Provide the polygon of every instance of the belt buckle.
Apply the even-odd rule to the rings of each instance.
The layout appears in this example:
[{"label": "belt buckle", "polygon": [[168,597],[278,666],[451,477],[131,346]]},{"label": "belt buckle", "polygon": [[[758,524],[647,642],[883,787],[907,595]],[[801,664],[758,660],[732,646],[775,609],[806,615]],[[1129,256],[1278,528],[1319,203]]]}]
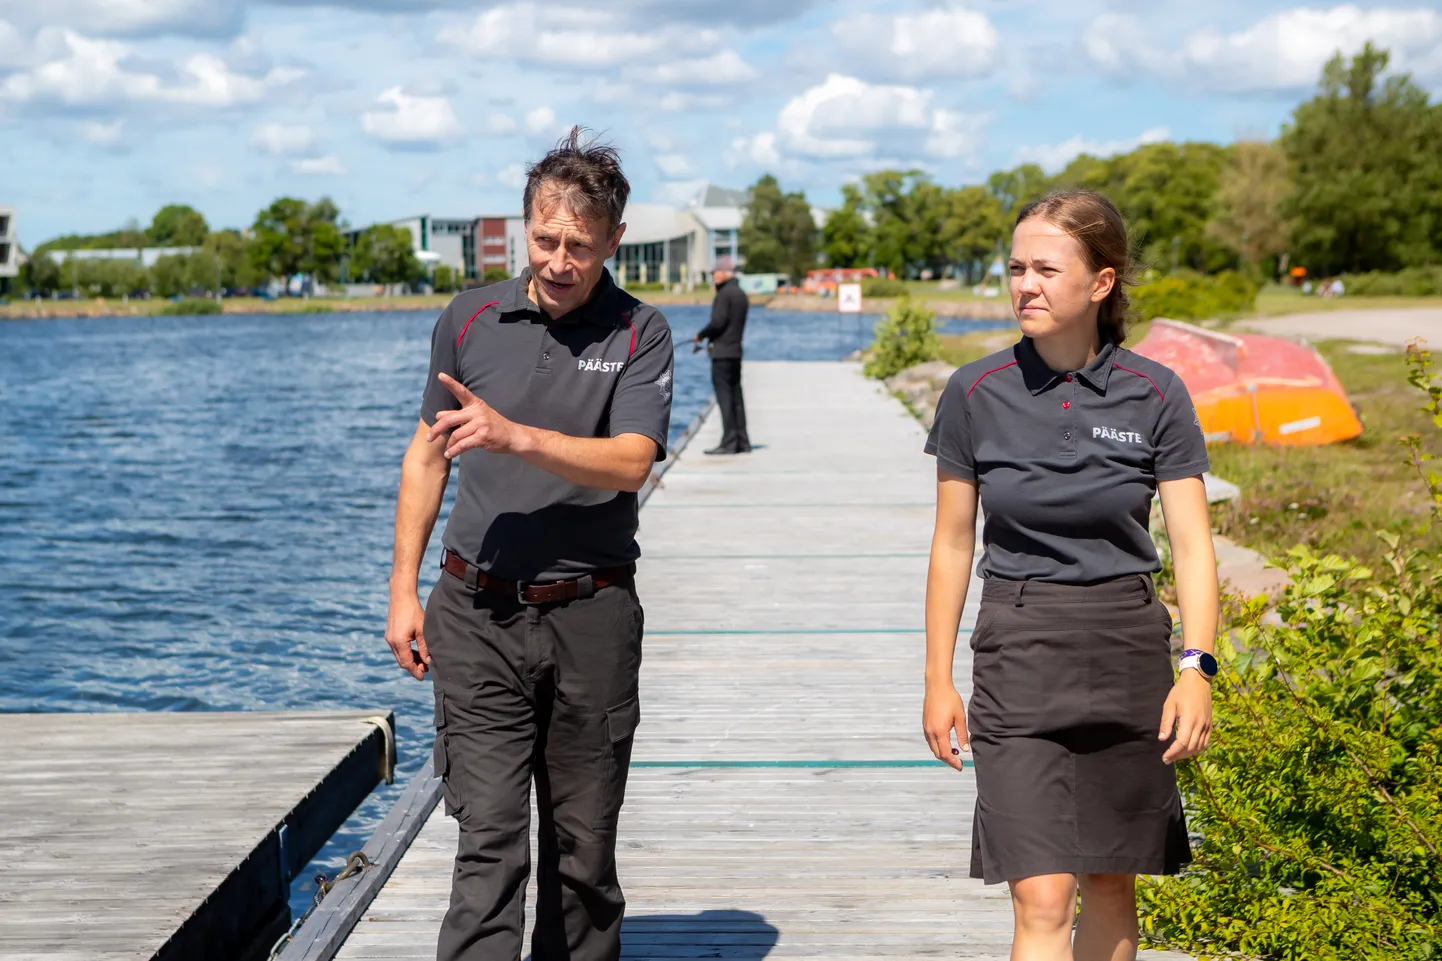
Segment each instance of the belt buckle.
[{"label": "belt buckle", "polygon": [[525,594],[531,585],[527,581],[516,580],[516,599],[518,603],[524,606],[531,603],[525,599]]}]

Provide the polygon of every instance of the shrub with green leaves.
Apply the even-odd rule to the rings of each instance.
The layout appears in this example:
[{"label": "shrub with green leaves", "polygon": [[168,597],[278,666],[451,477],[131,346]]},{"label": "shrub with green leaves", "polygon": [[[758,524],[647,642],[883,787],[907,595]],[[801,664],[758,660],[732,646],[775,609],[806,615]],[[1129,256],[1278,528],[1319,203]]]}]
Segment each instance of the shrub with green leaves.
[{"label": "shrub with green leaves", "polygon": [[1408,268],[1397,272],[1374,272],[1343,275],[1344,295],[1363,296],[1395,296],[1418,297],[1442,295],[1442,266]]},{"label": "shrub with green leaves", "polygon": [[191,298],[171,302],[164,305],[159,312],[164,315],[183,316],[209,315],[222,313],[222,305],[213,299]]},{"label": "shrub with green leaves", "polygon": [[867,277],[862,280],[861,284],[863,297],[888,298],[907,296],[908,290],[904,282],[896,278],[882,277]]},{"label": "shrub with green leaves", "polygon": [[[1178,768],[1192,829],[1199,833],[1193,865],[1179,877],[1145,881],[1140,887],[1145,938],[1213,958],[1236,957],[1290,961],[1415,961],[1442,958],[1442,560],[1442,552],[1415,550],[1395,534],[1382,532],[1387,564],[1375,572],[1337,555],[1321,556],[1302,546],[1289,552],[1293,581],[1270,619],[1263,598],[1233,608],[1230,634],[1218,643],[1224,670],[1214,682],[1215,731],[1211,750]],[[1434,384],[1429,354],[1411,350],[1412,382],[1427,391],[1433,423],[1442,429],[1442,389]],[[1442,476],[1428,470],[1419,437],[1404,439],[1433,501],[1433,523],[1442,518]]]},{"label": "shrub with green leaves", "polygon": [[1208,318],[1244,312],[1253,308],[1260,288],[1255,281],[1236,271],[1226,271],[1213,276],[1207,276],[1185,272],[1159,277],[1144,283],[1131,292],[1132,306],[1138,319],[1145,321],[1160,317],[1179,320]]},{"label": "shrub with green leaves", "polygon": [[864,364],[864,373],[870,378],[885,379],[911,366],[936,359],[940,350],[940,342],[936,329],[934,311],[911,301],[910,296],[903,296],[875,327],[876,339]]}]

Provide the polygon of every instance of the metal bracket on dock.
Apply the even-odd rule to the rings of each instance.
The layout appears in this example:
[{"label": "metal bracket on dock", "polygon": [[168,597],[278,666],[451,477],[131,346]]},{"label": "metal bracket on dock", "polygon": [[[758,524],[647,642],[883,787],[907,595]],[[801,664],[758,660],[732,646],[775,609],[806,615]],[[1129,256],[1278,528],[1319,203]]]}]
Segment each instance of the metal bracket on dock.
[{"label": "metal bracket on dock", "polygon": [[387,785],[393,785],[397,758],[397,752],[394,732],[390,718],[384,715],[376,715],[362,719],[363,723],[367,723],[380,729],[384,740],[384,780]]}]

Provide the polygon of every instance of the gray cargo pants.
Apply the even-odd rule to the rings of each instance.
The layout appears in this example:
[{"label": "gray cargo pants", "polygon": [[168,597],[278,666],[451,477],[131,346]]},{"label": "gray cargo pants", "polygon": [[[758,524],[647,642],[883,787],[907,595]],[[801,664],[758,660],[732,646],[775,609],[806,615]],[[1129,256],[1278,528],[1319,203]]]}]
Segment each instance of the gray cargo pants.
[{"label": "gray cargo pants", "polygon": [[538,812],[538,899],[532,943],[533,961],[616,961],[620,955],[620,929],[625,903],[617,877],[615,848],[634,731],[639,720],[638,684],[643,630],[643,613],[633,587],[607,586],[589,598],[534,607],[507,596],[468,589],[460,579],[443,572],[427,603],[425,630],[435,687],[435,771],[443,777],[446,812],[459,821],[460,833],[450,905],[439,934],[437,961],[520,961],[525,893],[530,867],[530,785],[534,777]]}]

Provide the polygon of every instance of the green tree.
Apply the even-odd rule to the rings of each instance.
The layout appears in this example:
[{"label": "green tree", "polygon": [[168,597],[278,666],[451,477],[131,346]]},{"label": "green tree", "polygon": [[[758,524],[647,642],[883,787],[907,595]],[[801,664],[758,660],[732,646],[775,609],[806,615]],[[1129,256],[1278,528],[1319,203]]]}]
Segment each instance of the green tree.
[{"label": "green tree", "polygon": [[406,228],[383,224],[372,226],[360,232],[352,253],[352,272],[370,282],[385,284],[410,284],[418,282],[424,272],[415,254],[411,233]]},{"label": "green tree", "polygon": [[842,186],[843,204],[829,213],[824,224],[822,233],[824,254],[827,264],[834,267],[858,267],[867,264],[871,251],[869,227],[863,210],[864,198],[857,184],[846,184]]},{"label": "green tree", "polygon": [[1026,164],[1012,170],[996,172],[988,179],[987,188],[997,199],[1001,205],[1002,217],[1008,228],[1013,224],[1018,213],[1024,205],[1043,196],[1050,188],[1050,180],[1040,166],[1033,164]]},{"label": "green tree", "polygon": [[1292,225],[1292,257],[1316,274],[1386,270],[1435,262],[1442,253],[1442,106],[1430,104],[1427,93],[1404,74],[1382,79],[1390,54],[1369,44],[1348,63],[1339,53],[1325,66],[1317,95],[1295,109],[1292,122],[1284,131],[1280,142],[1293,166],[1294,189],[1281,208]]},{"label": "green tree", "polygon": [[204,242],[209,232],[209,228],[204,216],[190,206],[172,204],[161,208],[155,215],[146,233],[149,243],[155,246],[197,246]]},{"label": "green tree", "polygon": [[20,270],[20,281],[24,288],[33,294],[48,295],[58,290],[61,285],[60,265],[46,253],[37,253],[30,256]]},{"label": "green tree", "polygon": [[1221,180],[1216,213],[1208,225],[1209,235],[1237,254],[1243,263],[1256,268],[1267,258],[1281,254],[1287,247],[1287,225],[1281,214],[1281,205],[1291,189],[1287,158],[1278,144],[1262,142],[1240,142],[1233,148],[1231,161]]},{"label": "green tree", "polygon": [[338,226],[339,210],[327,197],[312,204],[296,198],[278,198],[258,214],[253,227],[252,261],[265,274],[285,280],[303,272],[322,282],[333,281],[338,274],[340,257],[344,248],[344,238]]},{"label": "green tree", "polygon": [[208,236],[202,250],[193,257],[206,257],[213,264],[217,259],[220,263],[222,287],[227,290],[250,290],[260,286],[266,278],[254,264],[250,249],[250,243],[236,230],[223,230],[214,232]]},{"label": "green tree", "polygon": [[914,184],[926,176],[919,171],[882,170],[865,175],[862,182],[864,201],[872,221],[872,264],[903,277],[908,275],[910,265],[921,259],[921,245],[917,243],[914,208],[908,196]]},{"label": "green tree", "polygon": [[190,287],[186,277],[189,257],[185,255],[169,254],[158,258],[149,270],[150,290],[156,296],[168,298],[187,293]]},{"label": "green tree", "polygon": [[[1228,161],[1227,149],[1214,144],[1198,143],[1160,143],[1146,145],[1109,161],[1106,183],[1082,183],[1109,195],[1127,219],[1134,242],[1141,248],[1143,262],[1162,268],[1188,267],[1211,273],[1235,265],[1235,257],[1225,246],[1207,234],[1207,224],[1213,218],[1222,176]],[[1065,172],[1059,181],[1065,185]]]},{"label": "green tree", "polygon": [[991,258],[1008,233],[1008,225],[1005,219],[1001,201],[987,187],[969,186],[947,192],[945,212],[941,226],[940,239],[948,263],[960,265],[965,273],[967,283],[975,283],[984,272]]},{"label": "green tree", "polygon": [[799,281],[816,263],[817,230],[804,192],[783,193],[775,177],[767,173],[751,189],[739,235],[740,249],[750,272],[779,272]]}]

